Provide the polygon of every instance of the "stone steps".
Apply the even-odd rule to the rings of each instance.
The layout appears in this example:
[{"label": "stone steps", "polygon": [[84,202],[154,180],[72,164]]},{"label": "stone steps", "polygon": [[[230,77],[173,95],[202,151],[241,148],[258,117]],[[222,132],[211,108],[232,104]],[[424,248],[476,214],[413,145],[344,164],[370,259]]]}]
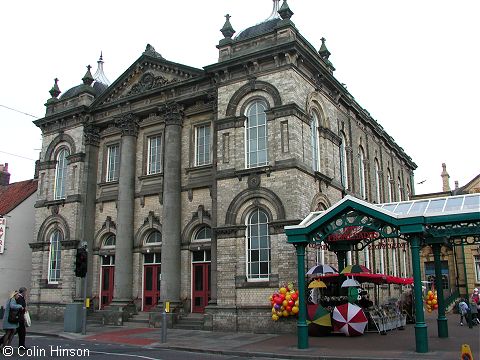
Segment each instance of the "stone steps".
[{"label": "stone steps", "polygon": [[174,328],[178,329],[191,330],[203,330],[204,320],[203,314],[190,313],[182,316],[178,319],[177,323],[174,324]]}]

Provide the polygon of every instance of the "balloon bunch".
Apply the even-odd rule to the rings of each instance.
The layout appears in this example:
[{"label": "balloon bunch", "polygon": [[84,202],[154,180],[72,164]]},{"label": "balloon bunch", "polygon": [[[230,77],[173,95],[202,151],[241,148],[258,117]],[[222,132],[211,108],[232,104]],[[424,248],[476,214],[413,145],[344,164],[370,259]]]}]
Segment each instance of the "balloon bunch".
[{"label": "balloon bunch", "polygon": [[282,287],[269,298],[272,306],[272,320],[276,321],[282,317],[294,316],[299,312],[299,308],[298,291],[294,289],[293,283],[290,283],[286,286]]},{"label": "balloon bunch", "polygon": [[427,311],[430,313],[434,310],[438,309],[437,293],[436,289],[435,291],[429,290],[427,294],[424,299],[426,306]]}]

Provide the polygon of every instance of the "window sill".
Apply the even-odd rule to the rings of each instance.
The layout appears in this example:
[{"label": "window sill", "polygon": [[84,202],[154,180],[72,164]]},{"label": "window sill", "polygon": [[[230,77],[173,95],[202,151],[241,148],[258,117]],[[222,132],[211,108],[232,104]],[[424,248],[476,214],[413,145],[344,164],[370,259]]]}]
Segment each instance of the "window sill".
[{"label": "window sill", "polygon": [[279,283],[279,276],[276,274],[271,274],[269,278],[269,279],[262,280],[248,281],[246,277],[244,276],[236,276],[235,279],[235,287],[238,288],[267,288],[278,287]]}]

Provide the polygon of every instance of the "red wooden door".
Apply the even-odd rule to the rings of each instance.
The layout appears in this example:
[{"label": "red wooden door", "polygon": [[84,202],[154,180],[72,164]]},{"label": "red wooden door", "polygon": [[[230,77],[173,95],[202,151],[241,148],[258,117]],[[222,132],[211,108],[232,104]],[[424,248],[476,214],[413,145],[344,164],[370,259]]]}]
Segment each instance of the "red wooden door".
[{"label": "red wooden door", "polygon": [[144,265],[144,296],[143,311],[149,311],[157,305],[159,301],[160,297],[160,291],[161,269],[161,265]]},{"label": "red wooden door", "polygon": [[210,263],[193,263],[192,266],[193,275],[192,280],[192,312],[197,313],[203,313],[205,306],[207,306],[210,299]]},{"label": "red wooden door", "polygon": [[102,270],[101,295],[101,309],[110,304],[113,298],[114,282],[114,272],[115,266],[101,266]]}]

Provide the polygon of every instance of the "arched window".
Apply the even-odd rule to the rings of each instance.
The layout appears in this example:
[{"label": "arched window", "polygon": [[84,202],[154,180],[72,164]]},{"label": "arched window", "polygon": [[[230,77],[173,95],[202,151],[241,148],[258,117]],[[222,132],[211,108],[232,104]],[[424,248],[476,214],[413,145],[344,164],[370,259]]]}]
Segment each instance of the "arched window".
[{"label": "arched window", "polygon": [[319,171],[319,143],[318,122],[318,117],[316,113],[312,112],[311,128],[311,132],[312,154],[312,167],[314,171]]},{"label": "arched window", "polygon": [[390,169],[387,168],[387,173],[388,197],[388,202],[392,202],[393,200],[393,194],[392,179]]},{"label": "arched window", "polygon": [[398,200],[401,201],[403,200],[402,191],[401,180],[399,176],[397,180],[398,182]]},{"label": "arched window", "polygon": [[48,283],[58,283],[61,273],[61,242],[63,239],[62,233],[58,230],[54,230],[50,237],[49,260]]},{"label": "arched window", "polygon": [[207,226],[203,226],[195,233],[194,240],[197,241],[207,241],[211,240],[211,228]]},{"label": "arched window", "polygon": [[145,240],[145,245],[149,245],[160,244],[162,241],[162,236],[160,232],[155,230],[155,231],[150,232]]},{"label": "arched window", "polygon": [[380,166],[377,158],[375,158],[375,198],[377,203],[381,203],[381,197],[380,178]]},{"label": "arched window", "polygon": [[360,187],[360,195],[362,199],[366,199],[366,186],[365,165],[365,156],[363,148],[359,145],[358,162],[359,177]]},{"label": "arched window", "polygon": [[64,148],[59,151],[56,161],[55,181],[54,198],[56,200],[65,198],[65,191],[67,175],[67,157],[69,153],[67,149]]},{"label": "arched window", "polygon": [[406,199],[404,200],[410,200],[411,193],[410,191],[410,187],[407,183],[406,190]]},{"label": "arched window", "polygon": [[254,167],[263,166],[268,164],[267,149],[267,124],[265,112],[267,108],[266,104],[262,101],[256,100],[249,105],[246,110],[247,122],[245,138],[246,146],[246,163],[248,168]]},{"label": "arched window", "polygon": [[340,147],[340,157],[341,173],[341,177],[342,183],[345,189],[349,189],[348,176],[347,151],[346,149],[347,145],[347,142],[345,134],[341,131],[341,139],[342,139]]},{"label": "arched window", "polygon": [[270,270],[270,241],[268,229],[268,216],[262,209],[256,209],[247,217],[247,238],[246,255],[247,259],[246,264],[247,269],[246,270],[248,280],[264,280],[269,278]]},{"label": "arched window", "polygon": [[110,248],[115,247],[116,243],[116,236],[112,234],[111,234],[107,236],[103,242],[103,248]]}]

